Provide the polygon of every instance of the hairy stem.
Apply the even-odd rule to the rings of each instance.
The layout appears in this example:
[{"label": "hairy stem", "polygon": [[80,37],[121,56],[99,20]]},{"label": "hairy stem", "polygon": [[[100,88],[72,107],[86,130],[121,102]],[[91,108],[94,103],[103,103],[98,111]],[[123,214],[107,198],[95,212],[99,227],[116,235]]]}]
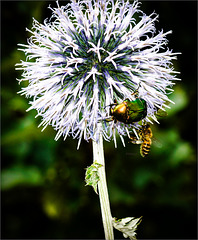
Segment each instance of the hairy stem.
[{"label": "hairy stem", "polygon": [[98,142],[94,141],[93,142],[93,161],[98,163],[102,165],[103,166],[98,169],[99,180],[100,179],[98,183],[99,196],[101,208],[103,225],[104,226],[105,238],[107,240],[113,240],[114,238],[112,221],[112,217],[110,208],[110,204],[109,199],[107,187],[105,169],[104,153],[103,144],[103,139],[101,133]]}]

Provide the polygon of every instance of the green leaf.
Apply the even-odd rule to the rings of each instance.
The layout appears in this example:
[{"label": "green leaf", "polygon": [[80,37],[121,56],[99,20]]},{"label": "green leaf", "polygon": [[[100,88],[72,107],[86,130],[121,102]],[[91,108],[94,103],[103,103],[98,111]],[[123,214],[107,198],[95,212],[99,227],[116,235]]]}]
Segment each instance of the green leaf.
[{"label": "green leaf", "polygon": [[94,162],[91,166],[86,168],[85,178],[86,186],[89,185],[87,186],[91,186],[93,187],[95,192],[98,194],[97,190],[97,186],[98,182],[100,179],[98,173],[98,169],[103,166],[103,165],[96,162]]}]

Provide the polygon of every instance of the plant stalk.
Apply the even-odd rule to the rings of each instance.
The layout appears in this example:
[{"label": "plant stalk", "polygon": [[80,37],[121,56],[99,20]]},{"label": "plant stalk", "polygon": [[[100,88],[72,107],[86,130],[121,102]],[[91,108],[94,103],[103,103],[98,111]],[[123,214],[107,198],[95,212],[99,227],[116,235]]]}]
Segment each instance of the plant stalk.
[{"label": "plant stalk", "polygon": [[112,222],[112,218],[108,193],[106,180],[105,167],[104,153],[103,144],[103,139],[102,134],[100,134],[99,139],[99,141],[97,142],[93,140],[93,161],[98,163],[102,165],[103,166],[98,169],[99,180],[100,179],[98,183],[98,188],[100,203],[101,208],[103,225],[105,234],[105,239],[108,240],[113,240],[114,238],[113,227]]}]

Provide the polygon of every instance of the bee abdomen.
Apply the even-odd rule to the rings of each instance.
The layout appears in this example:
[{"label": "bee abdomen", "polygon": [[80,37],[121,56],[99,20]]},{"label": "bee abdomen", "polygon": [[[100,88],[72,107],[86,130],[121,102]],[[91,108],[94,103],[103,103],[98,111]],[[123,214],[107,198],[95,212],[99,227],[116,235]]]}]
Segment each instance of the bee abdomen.
[{"label": "bee abdomen", "polygon": [[140,149],[140,153],[142,157],[144,157],[148,155],[150,151],[151,143],[151,141],[145,141],[141,144]]}]

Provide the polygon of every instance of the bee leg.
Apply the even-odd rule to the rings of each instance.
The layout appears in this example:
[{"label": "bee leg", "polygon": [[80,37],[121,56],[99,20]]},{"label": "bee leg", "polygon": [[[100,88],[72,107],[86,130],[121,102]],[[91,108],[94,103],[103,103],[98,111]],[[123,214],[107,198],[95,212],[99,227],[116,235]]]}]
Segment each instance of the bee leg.
[{"label": "bee leg", "polygon": [[138,139],[134,137],[130,137],[129,142],[130,143],[136,144],[137,140]]},{"label": "bee leg", "polygon": [[141,140],[136,137],[130,137],[130,141],[128,141],[134,144],[141,144],[142,142],[142,140]]},{"label": "bee leg", "polygon": [[133,140],[135,141],[131,141],[131,143],[136,144],[142,144],[143,143],[142,140]]}]

